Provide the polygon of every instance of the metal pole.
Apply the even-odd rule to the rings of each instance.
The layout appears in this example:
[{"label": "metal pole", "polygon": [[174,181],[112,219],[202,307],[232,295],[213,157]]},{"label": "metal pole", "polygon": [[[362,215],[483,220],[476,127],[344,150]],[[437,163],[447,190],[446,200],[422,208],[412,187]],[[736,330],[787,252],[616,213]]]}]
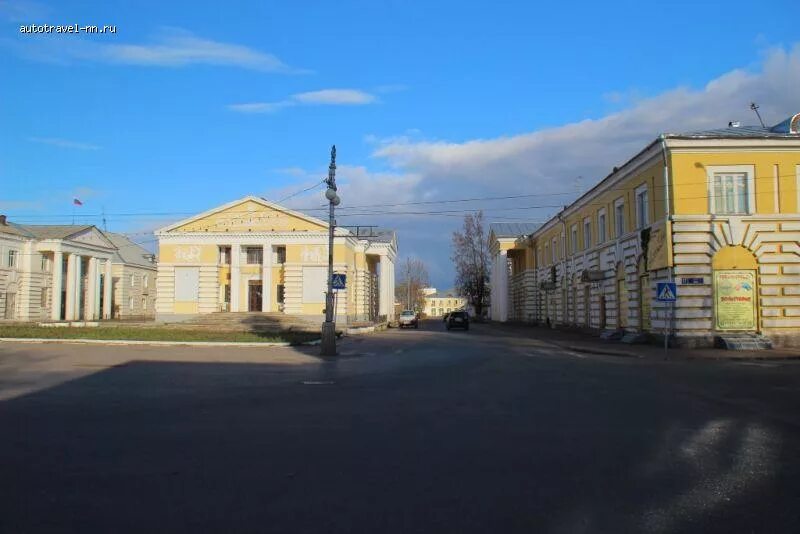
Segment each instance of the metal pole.
[{"label": "metal pole", "polygon": [[[334,299],[332,278],[333,272],[333,262],[334,228],[335,224],[334,213],[335,203],[334,198],[329,198],[328,269],[327,289],[326,296],[325,322],[322,327],[321,352],[322,356],[334,356],[337,354],[336,345],[335,322],[334,315]],[[329,166],[329,173],[326,182],[328,186],[328,190],[336,191],[335,174],[336,167],[335,163],[336,153],[336,148],[334,144],[331,150],[331,162]]]}]

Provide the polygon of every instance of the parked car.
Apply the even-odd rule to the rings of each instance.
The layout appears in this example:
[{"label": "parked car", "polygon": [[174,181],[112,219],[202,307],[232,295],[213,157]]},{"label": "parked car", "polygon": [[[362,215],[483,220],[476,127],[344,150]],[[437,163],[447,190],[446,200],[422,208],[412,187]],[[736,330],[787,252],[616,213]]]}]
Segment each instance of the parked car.
[{"label": "parked car", "polygon": [[419,323],[417,315],[413,310],[405,310],[401,312],[398,320],[398,324],[400,328],[411,327],[418,328],[418,323]]},{"label": "parked car", "polygon": [[469,317],[466,311],[454,311],[449,314],[447,318],[446,325],[447,330],[454,328],[462,328],[465,330],[469,330]]}]

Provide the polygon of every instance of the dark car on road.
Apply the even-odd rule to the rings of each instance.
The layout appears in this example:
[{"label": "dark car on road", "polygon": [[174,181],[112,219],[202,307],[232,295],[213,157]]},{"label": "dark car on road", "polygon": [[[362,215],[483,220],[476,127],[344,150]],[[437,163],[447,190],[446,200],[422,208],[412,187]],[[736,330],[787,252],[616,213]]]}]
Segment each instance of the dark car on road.
[{"label": "dark car on road", "polygon": [[447,330],[454,328],[462,328],[465,330],[469,330],[469,317],[466,311],[454,311],[449,314],[446,321],[446,326]]}]

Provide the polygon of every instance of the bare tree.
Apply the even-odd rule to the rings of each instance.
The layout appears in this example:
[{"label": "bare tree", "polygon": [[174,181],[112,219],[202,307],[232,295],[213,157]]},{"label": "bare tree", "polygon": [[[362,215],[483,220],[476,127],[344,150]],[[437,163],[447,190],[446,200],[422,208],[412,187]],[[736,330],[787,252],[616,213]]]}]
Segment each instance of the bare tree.
[{"label": "bare tree", "polygon": [[452,259],[454,263],[456,272],[455,287],[474,309],[476,317],[482,317],[490,292],[489,279],[489,254],[487,236],[485,235],[483,214],[481,210],[476,214],[467,214],[464,219],[463,230],[453,232],[452,243]]},{"label": "bare tree", "polygon": [[414,258],[407,258],[399,267],[399,279],[395,291],[396,298],[405,305],[406,309],[415,310],[422,310],[424,307],[424,294],[423,289],[429,285],[429,277],[427,269],[425,265],[421,260]]}]

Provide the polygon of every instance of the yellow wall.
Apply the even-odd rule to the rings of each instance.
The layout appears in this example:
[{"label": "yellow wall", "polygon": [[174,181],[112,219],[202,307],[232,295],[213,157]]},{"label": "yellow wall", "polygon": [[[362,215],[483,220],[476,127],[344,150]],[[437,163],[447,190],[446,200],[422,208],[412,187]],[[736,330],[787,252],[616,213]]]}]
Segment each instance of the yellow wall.
[{"label": "yellow wall", "polygon": [[159,249],[159,262],[163,263],[204,264],[216,264],[218,261],[218,249],[217,245],[160,244]]},{"label": "yellow wall", "polygon": [[758,152],[751,149],[738,152],[716,153],[683,153],[671,154],[672,176],[674,187],[673,202],[675,214],[708,214],[709,206],[707,175],[707,166],[754,165],[755,169],[754,185],[755,189],[756,214],[771,214],[777,212],[775,204],[774,166],[778,164],[780,213],[794,213],[798,212],[797,199],[797,180],[796,165],[800,164],[800,154],[796,152]]}]

